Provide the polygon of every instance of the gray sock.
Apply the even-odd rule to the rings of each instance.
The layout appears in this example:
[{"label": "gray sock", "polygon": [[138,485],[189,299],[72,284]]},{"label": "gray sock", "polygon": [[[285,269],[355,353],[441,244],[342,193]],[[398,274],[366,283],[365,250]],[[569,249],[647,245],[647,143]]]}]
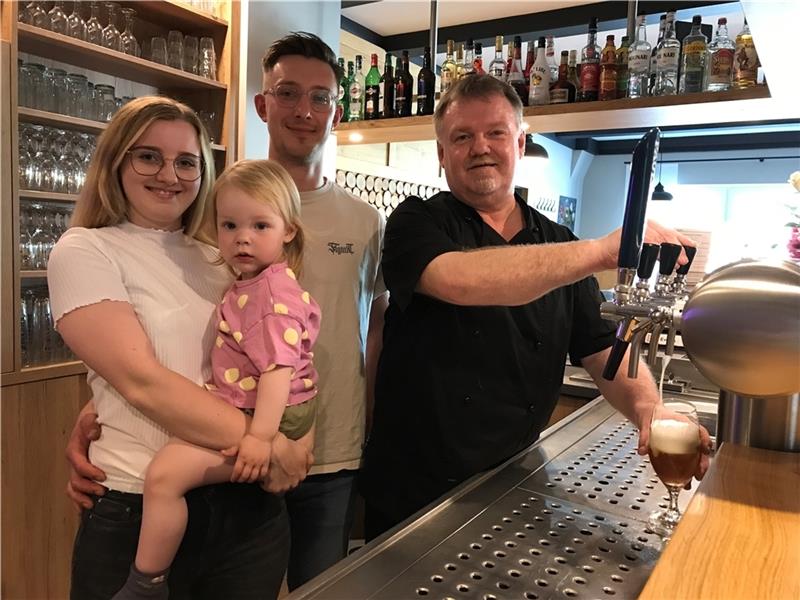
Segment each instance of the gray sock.
[{"label": "gray sock", "polygon": [[167,580],[168,570],[158,574],[144,574],[137,570],[134,564],[132,565],[128,578],[123,588],[114,595],[112,600],[168,600],[169,594]]}]

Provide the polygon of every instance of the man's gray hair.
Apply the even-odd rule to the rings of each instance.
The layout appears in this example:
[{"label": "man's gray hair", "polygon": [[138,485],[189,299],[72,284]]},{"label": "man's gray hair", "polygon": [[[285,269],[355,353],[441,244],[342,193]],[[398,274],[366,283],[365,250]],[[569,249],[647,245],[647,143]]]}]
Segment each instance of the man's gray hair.
[{"label": "man's gray hair", "polygon": [[453,102],[460,99],[470,99],[475,98],[488,99],[493,96],[497,95],[507,98],[515,113],[518,125],[522,127],[522,115],[523,105],[517,92],[508,84],[488,74],[482,75],[468,75],[457,81],[451,87],[441,98],[432,118],[438,139],[442,122],[448,109]]}]

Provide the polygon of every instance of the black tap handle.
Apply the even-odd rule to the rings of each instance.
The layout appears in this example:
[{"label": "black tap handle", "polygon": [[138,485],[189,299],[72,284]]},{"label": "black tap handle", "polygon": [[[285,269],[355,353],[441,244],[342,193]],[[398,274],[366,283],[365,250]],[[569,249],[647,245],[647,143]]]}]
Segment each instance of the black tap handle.
[{"label": "black tap handle", "polygon": [[629,343],[616,337],[603,372],[603,378],[609,381],[613,381],[629,345]]},{"label": "black tap handle", "polygon": [[655,264],[658,258],[660,248],[658,244],[644,243],[641,251],[637,273],[638,277],[643,280],[649,280],[653,272]]},{"label": "black tap handle", "polygon": [[686,254],[688,259],[687,263],[681,266],[677,270],[677,274],[682,275],[688,274],[690,268],[697,251],[697,248],[692,246],[682,246]]},{"label": "black tap handle", "polygon": [[653,128],[638,141],[632,154],[631,170],[620,244],[618,263],[618,268],[625,268],[636,269],[639,262],[639,256],[643,239],[644,224],[647,204],[650,194],[650,186],[660,139],[660,132],[659,128]]},{"label": "black tap handle", "polygon": [[671,275],[674,269],[682,248],[682,246],[678,244],[666,243],[667,242],[661,244],[659,258],[659,273],[662,275]]}]

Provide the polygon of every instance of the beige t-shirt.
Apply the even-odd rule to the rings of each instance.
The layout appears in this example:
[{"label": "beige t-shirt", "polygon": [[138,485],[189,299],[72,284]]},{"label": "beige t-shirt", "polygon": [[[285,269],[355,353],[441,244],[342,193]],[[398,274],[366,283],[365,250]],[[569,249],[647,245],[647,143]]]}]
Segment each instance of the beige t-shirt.
[{"label": "beige t-shirt", "polygon": [[[212,264],[217,251],[178,232],[167,232],[139,227],[127,222],[117,226],[93,229],[70,228],[54,247],[48,266],[48,280],[54,322],[72,310],[107,300],[127,302],[133,307],[161,364],[201,385],[210,378],[210,349],[215,338],[214,311],[233,278],[226,267]],[[123,492],[141,493],[146,468],[155,454],[168,440],[168,432],[133,407],[98,374],[89,368],[87,377],[101,426],[101,438],[90,445],[89,460],[107,473],[104,485]]]},{"label": "beige t-shirt", "polygon": [[373,300],[387,292],[380,271],[380,257],[385,223],[376,209],[328,180],[320,189],[301,193],[302,209],[301,216],[306,236],[305,252],[300,283],[317,300],[322,310],[322,326],[314,349],[314,364],[319,374],[319,388],[313,474],[359,468],[365,436],[366,382],[365,375],[365,352],[370,310]]}]

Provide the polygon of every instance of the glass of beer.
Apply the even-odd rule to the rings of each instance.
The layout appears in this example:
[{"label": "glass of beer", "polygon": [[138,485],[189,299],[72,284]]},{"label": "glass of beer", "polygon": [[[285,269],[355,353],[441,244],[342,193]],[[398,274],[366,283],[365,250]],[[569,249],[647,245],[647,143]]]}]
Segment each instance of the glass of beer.
[{"label": "glass of beer", "polygon": [[690,482],[699,464],[701,445],[700,430],[695,407],[689,402],[670,401],[656,406],[652,415],[649,443],[649,454],[652,466],[669,491],[669,505],[666,509],[654,512],[649,519],[650,528],[656,533],[665,537],[670,537],[681,516],[678,506],[678,497],[681,489]]}]

